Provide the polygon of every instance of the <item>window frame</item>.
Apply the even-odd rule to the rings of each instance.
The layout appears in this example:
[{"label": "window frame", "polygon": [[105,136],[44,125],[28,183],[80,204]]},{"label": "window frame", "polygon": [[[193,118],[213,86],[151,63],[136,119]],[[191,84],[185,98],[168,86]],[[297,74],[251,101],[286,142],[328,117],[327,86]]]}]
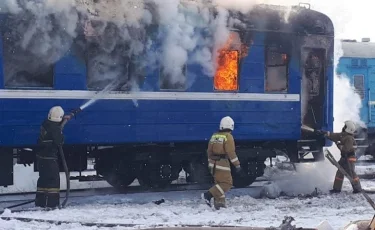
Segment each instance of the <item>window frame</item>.
[{"label": "window frame", "polygon": [[[99,47],[100,49],[100,45],[96,43],[86,43],[86,47],[84,57],[85,66],[86,70],[86,87],[87,91],[102,91],[111,84],[115,82],[116,82],[120,84],[123,82],[119,80],[121,79],[117,79],[111,83],[111,81],[103,87],[93,88],[95,87],[89,87],[90,83],[89,79],[90,79],[89,75],[90,69],[89,61],[90,57],[92,57],[91,53],[92,47],[97,48]],[[128,90],[120,90],[119,87],[120,85],[116,85],[114,90],[112,91],[123,92],[128,92]],[[128,81],[124,81],[124,84],[122,84],[123,87],[131,81],[131,79],[126,80]],[[127,72],[129,73],[129,65],[125,68],[127,68]]]},{"label": "window frame", "polygon": [[[264,68],[265,66],[264,73],[264,92],[267,93],[273,93],[277,94],[278,93],[283,94],[288,93],[290,84],[290,71],[289,73],[290,55],[286,52],[284,52],[282,48],[279,48],[275,46],[265,46],[265,59]],[[267,89],[268,69],[270,67],[284,67],[285,65],[286,71],[286,88],[283,90],[269,90]],[[285,64],[279,65],[281,64],[275,65],[269,65],[268,62],[269,55],[271,54],[270,52],[281,54],[285,54],[287,59]]]},{"label": "window frame", "polygon": [[8,89],[17,90],[17,89],[22,90],[26,90],[24,89],[31,90],[43,90],[50,89],[48,90],[54,89],[55,85],[55,64],[52,64],[51,66],[52,76],[52,80],[50,85],[48,86],[18,86],[8,85],[6,79],[5,69],[4,58],[1,58],[3,67],[2,73],[3,79],[3,85],[4,89]]},{"label": "window frame", "polygon": [[[365,99],[365,93],[366,95],[365,88],[365,75],[363,74],[353,74],[352,76],[353,81],[353,85],[355,92],[356,93],[358,94],[361,100]],[[360,90],[357,89],[356,84],[356,77],[361,77],[362,83],[362,89]],[[359,91],[362,91],[360,94]]]},{"label": "window frame", "polygon": [[213,77],[213,91],[216,92],[239,92],[240,90],[240,64],[241,54],[241,50],[235,49],[229,49],[225,51],[232,52],[234,51],[237,52],[237,89],[233,90],[228,90],[216,89],[215,84],[216,70]]}]

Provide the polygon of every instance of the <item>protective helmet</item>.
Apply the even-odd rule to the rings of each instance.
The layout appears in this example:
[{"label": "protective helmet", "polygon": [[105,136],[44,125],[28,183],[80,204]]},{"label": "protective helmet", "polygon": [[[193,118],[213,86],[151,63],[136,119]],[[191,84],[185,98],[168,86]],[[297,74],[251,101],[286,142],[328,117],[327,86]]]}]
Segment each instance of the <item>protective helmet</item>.
[{"label": "protective helmet", "polygon": [[48,120],[55,122],[61,122],[64,115],[64,109],[63,111],[62,107],[59,106],[55,106],[51,108],[48,115]]},{"label": "protective helmet", "polygon": [[228,116],[227,116],[223,118],[222,118],[220,122],[220,130],[229,129],[233,131],[234,129],[234,122],[232,118]]},{"label": "protective helmet", "polygon": [[356,126],[355,123],[349,120],[347,121],[345,121],[344,131],[350,134],[354,134],[356,130]]}]

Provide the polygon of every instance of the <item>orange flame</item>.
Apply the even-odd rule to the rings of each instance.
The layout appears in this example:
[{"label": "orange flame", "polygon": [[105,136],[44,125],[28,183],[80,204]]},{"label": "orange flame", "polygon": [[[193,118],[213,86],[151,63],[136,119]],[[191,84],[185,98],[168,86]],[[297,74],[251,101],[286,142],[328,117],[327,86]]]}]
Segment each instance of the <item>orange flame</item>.
[{"label": "orange flame", "polygon": [[215,77],[214,85],[216,90],[237,90],[238,88],[238,62],[239,52],[236,50],[221,50],[218,59],[218,66]]},{"label": "orange flame", "polygon": [[241,59],[243,55],[247,56],[247,50],[248,50],[246,46],[242,44],[236,50],[233,46],[233,40],[237,38],[235,33],[231,33],[226,43],[223,48],[218,51],[219,55],[218,56],[218,64],[214,80],[214,86],[216,90],[231,91],[238,90],[238,78],[239,58],[240,54],[239,50],[241,50]]}]

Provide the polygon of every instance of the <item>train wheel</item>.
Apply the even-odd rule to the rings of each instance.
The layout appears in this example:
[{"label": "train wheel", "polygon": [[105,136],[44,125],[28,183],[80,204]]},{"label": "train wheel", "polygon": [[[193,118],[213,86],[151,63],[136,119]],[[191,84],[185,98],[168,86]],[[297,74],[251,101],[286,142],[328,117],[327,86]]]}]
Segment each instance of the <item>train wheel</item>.
[{"label": "train wheel", "polygon": [[178,179],[179,173],[181,171],[181,167],[176,166],[171,164],[167,162],[156,162],[150,163],[148,162],[143,164],[142,163],[139,174],[137,178],[141,186],[149,188],[164,188],[168,186],[174,180]]},{"label": "train wheel", "polygon": [[256,159],[250,159],[242,163],[242,170],[244,171],[244,175],[238,175],[235,171],[235,169],[233,165],[231,165],[232,176],[233,178],[233,183],[234,187],[241,188],[247,187],[248,186],[255,182],[256,178],[263,175],[264,173],[265,166],[264,164],[264,160],[263,162]]},{"label": "train wheel", "polygon": [[109,184],[115,188],[120,190],[125,188],[131,184],[132,184],[136,177],[135,175],[127,175],[115,173],[104,176],[104,177]]},{"label": "train wheel", "polygon": [[123,162],[125,161],[119,161],[119,163],[115,164],[114,164],[112,168],[106,172],[103,172],[102,174],[106,181],[112,186],[117,189],[123,189],[131,184],[132,184],[136,177],[135,170],[131,167],[132,166]]}]

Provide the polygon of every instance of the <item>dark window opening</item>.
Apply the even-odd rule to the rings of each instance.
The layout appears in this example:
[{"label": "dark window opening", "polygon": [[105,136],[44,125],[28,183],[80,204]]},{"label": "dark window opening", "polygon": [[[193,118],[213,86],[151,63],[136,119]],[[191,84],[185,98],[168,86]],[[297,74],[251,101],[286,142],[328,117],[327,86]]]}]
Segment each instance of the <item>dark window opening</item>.
[{"label": "dark window opening", "polygon": [[315,52],[310,52],[307,57],[307,59],[305,65],[305,74],[307,82],[309,94],[310,98],[318,96],[320,93],[321,86],[320,81],[322,80],[321,75],[321,74],[323,70],[323,64],[320,57],[318,57],[322,55]]},{"label": "dark window opening", "polygon": [[[146,64],[145,52],[141,51],[139,47],[131,47],[134,45],[130,40],[122,38],[123,32],[115,23],[106,23],[99,21],[92,20],[85,25],[86,32],[84,38],[84,50],[87,69],[87,88],[90,90],[101,90],[106,89],[110,91],[129,91],[136,88],[142,84],[145,78]],[[146,35],[142,31],[135,28],[126,28],[129,30],[130,36],[140,42],[144,40]],[[98,33],[95,31],[103,31],[103,33]]]},{"label": "dark window opening", "polygon": [[160,69],[159,79],[160,87],[161,90],[179,90],[181,91],[186,90],[187,80],[186,75],[187,77],[187,69],[185,64],[182,68],[183,69],[178,69],[167,71],[162,66]]},{"label": "dark window opening", "polygon": [[119,46],[115,47],[113,52],[109,53],[102,50],[100,46],[94,43],[88,44],[86,59],[87,67],[87,86],[89,90],[101,90],[106,89],[111,90],[127,90],[131,68],[131,61],[129,57],[124,56],[120,55],[124,52],[124,47]]},{"label": "dark window opening", "polygon": [[355,91],[360,97],[362,99],[363,99],[365,95],[364,84],[364,76],[362,75],[354,75],[353,80]]},{"label": "dark window opening", "polygon": [[52,88],[54,81],[54,64],[47,63],[41,58],[31,52],[30,50],[22,48],[21,43],[21,36],[11,29],[7,28],[2,34],[3,48],[3,64],[4,84],[6,88],[12,88],[16,87],[21,88]]},{"label": "dark window opening", "polygon": [[268,48],[266,54],[266,71],[265,75],[266,79],[265,86],[265,92],[287,92],[288,88],[288,67],[289,57],[286,53],[282,52],[276,48]]}]

